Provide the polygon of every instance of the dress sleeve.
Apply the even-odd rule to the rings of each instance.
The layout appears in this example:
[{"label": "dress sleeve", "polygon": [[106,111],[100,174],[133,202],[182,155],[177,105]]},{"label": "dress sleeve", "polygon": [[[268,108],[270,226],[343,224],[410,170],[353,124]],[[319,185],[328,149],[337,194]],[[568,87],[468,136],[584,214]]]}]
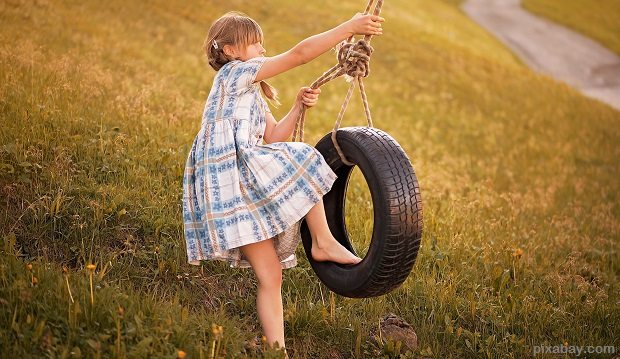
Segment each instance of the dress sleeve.
[{"label": "dress sleeve", "polygon": [[231,66],[229,81],[227,85],[230,91],[234,93],[240,93],[244,92],[252,86],[257,74],[267,58],[265,57],[257,57],[244,61],[235,61]]}]

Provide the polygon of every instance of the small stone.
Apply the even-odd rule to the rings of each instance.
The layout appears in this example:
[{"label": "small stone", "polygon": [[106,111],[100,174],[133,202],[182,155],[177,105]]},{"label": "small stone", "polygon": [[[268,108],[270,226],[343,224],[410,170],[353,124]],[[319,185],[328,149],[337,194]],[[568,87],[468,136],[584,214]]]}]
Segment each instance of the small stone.
[{"label": "small stone", "polygon": [[401,342],[404,348],[413,351],[418,347],[417,335],[410,324],[405,321],[401,318],[392,313],[389,313],[380,321],[380,335],[374,330],[374,335],[371,331],[371,333],[378,342],[380,336],[384,342],[390,340],[395,343],[399,341]]}]

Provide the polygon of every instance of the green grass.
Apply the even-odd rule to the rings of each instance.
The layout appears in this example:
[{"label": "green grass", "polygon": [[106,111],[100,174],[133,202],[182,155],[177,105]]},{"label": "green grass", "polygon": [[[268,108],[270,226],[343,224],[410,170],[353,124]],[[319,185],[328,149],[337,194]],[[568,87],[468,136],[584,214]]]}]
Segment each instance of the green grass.
[{"label": "green grass", "polygon": [[572,28],[597,41],[616,53],[620,55],[620,2],[613,0],[574,0],[570,1],[554,0],[524,0],[521,5],[526,9],[534,13],[548,18],[554,21]]},{"label": "green grass", "polygon": [[[345,20],[365,5],[356,3],[264,1],[257,4],[245,2],[138,2],[113,0],[109,2],[3,2],[0,6],[0,225],[0,353],[8,357],[175,357],[179,349],[192,358],[207,357],[218,342],[220,357],[260,357],[261,348],[244,348],[260,332],[254,302],[256,280],[250,270],[230,269],[223,263],[187,264],[181,221],[181,181],[186,155],[200,124],[200,117],[213,74],[201,54],[202,42],[211,20],[230,8],[240,9],[257,19],[264,29],[269,54],[284,51],[303,38]],[[620,113],[567,87],[527,70],[508,51],[451,5],[443,2],[391,0],[384,3],[385,35],[373,40],[372,75],[365,81],[375,125],[391,134],[405,148],[417,173],[423,195],[425,232],[417,263],[404,285],[387,295],[370,299],[349,299],[330,294],[313,273],[300,246],[298,267],[285,271],[283,291],[287,345],[295,358],[399,357],[393,348],[375,343],[368,332],[385,313],[394,312],[414,326],[421,346],[408,357],[529,357],[534,345],[613,345],[618,348],[619,303],[620,165]],[[348,84],[339,80],[324,86],[319,105],[308,113],[305,141],[315,143],[332,128]],[[370,234],[367,186],[357,171],[349,188],[347,225],[362,252]],[[281,93],[284,105],[273,113],[284,116],[299,86],[308,85],[335,61],[330,54],[270,81]],[[361,101],[356,96],[347,110],[343,126],[365,124]],[[91,301],[89,263],[96,263]],[[214,334],[211,325],[223,325],[223,334]]]}]

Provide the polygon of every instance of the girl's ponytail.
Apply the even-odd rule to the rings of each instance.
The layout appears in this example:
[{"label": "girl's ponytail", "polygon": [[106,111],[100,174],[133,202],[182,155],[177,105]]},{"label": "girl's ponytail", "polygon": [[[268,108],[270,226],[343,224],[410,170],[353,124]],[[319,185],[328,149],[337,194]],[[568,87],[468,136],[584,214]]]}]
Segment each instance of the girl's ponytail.
[{"label": "girl's ponytail", "polygon": [[275,88],[266,82],[264,81],[260,81],[260,85],[262,90],[264,94],[270,101],[273,105],[277,107],[281,104],[278,98],[278,94]]},{"label": "girl's ponytail", "polygon": [[210,44],[214,41],[205,41],[205,49],[207,53],[207,57],[210,65],[213,69],[217,71],[223,66],[227,63],[231,61],[231,59],[229,59],[221,48],[216,49]]}]

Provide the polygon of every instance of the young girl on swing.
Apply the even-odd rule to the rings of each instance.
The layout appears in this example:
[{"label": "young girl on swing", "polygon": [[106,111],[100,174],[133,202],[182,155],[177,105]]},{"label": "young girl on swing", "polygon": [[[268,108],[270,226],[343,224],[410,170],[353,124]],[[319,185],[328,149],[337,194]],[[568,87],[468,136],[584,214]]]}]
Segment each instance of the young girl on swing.
[{"label": "young girl on swing", "polygon": [[191,264],[198,264],[202,260],[224,260],[234,267],[252,267],[258,281],[256,305],[259,319],[268,343],[285,347],[282,299],[281,295],[282,269],[296,266],[295,250],[300,240],[300,220],[305,218],[312,236],[311,256],[317,261],[331,261],[344,264],[355,264],[361,260],[337,242],[328,228],[322,198],[330,189],[337,176],[315,148],[304,143],[288,142],[303,105],[313,107],[318,101],[319,89],[301,88],[290,111],[279,121],[275,120],[261,93],[277,104],[277,93],[265,80],[315,59],[352,35],[381,35],[383,17],[358,14],[351,19],[327,31],[307,38],[282,54],[266,58],[261,27],[253,20],[241,13],[230,12],[216,20],[210,28],[204,45],[210,66],[217,71],[204,110],[201,126],[188,156],[183,182],[183,217],[188,259]]}]

